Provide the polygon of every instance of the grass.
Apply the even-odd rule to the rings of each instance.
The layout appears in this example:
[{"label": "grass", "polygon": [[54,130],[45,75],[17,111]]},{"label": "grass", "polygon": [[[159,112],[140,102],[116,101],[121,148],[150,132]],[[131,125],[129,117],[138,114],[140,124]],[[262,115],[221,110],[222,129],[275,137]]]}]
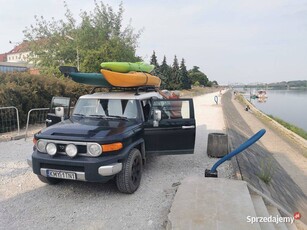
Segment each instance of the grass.
[{"label": "grass", "polygon": [[272,158],[266,157],[268,158],[262,158],[260,161],[260,172],[257,176],[265,183],[268,184],[271,180],[274,174],[276,168],[275,165],[274,159]]},{"label": "grass", "polygon": [[301,128],[300,128],[285,121],[275,116],[269,115],[268,115],[269,117],[277,122],[286,128],[290,130],[300,136],[306,140],[307,140],[307,132]]},{"label": "grass", "polygon": [[[266,115],[280,124],[286,128],[290,130],[300,136],[306,140],[307,140],[307,132],[303,129],[296,126],[281,119],[277,117],[272,115],[267,115],[266,113]],[[240,94],[236,96],[236,98],[241,104],[245,105],[247,104],[247,100]]]},{"label": "grass", "polygon": [[192,97],[201,95],[214,92],[217,92],[223,88],[221,87],[195,87],[190,90],[182,90],[181,93],[181,97]]}]

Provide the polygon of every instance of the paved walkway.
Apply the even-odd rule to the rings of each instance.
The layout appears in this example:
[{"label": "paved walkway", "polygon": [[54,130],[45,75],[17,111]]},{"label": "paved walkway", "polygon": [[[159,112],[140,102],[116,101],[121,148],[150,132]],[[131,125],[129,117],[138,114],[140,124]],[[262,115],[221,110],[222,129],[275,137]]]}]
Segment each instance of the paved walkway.
[{"label": "paved walkway", "polygon": [[[233,147],[237,147],[262,128],[265,128],[267,132],[258,142],[240,154],[236,157],[243,179],[248,182],[278,203],[291,213],[300,211],[302,215],[302,221],[307,223],[307,159],[301,153],[301,148],[295,148],[295,145],[289,143],[282,138],[273,130],[258,120],[254,115],[252,111],[246,112],[243,106],[236,101],[232,99],[231,90],[225,94],[222,101],[224,112],[227,122],[229,138]],[[266,176],[272,176],[270,182],[266,184],[260,179],[261,175]]]}]

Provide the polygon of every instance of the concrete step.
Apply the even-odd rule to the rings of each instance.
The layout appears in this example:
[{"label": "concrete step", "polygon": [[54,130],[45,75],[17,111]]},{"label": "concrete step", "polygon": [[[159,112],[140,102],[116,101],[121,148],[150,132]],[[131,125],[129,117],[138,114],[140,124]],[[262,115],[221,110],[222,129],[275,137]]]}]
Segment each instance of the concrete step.
[{"label": "concrete step", "polygon": [[[251,198],[254,205],[255,210],[257,218],[258,217],[269,217],[269,213],[265,204],[261,196],[253,194],[251,194]],[[260,226],[262,230],[275,230],[273,223],[269,222],[259,222]]]},{"label": "concrete step", "polygon": [[241,229],[256,230],[261,230],[259,223],[252,223],[248,222],[248,216],[252,217],[256,217],[254,206],[248,189],[245,181],[233,180],[219,178],[189,177],[182,181],[175,196],[168,218],[167,229],[185,230],[204,229],[235,230]]},{"label": "concrete step", "polygon": [[[266,205],[269,215],[276,217],[282,217],[277,208],[271,205]],[[288,230],[288,229],[285,223],[283,222],[279,222],[281,223],[273,223],[274,226],[276,230]]]},{"label": "concrete step", "polygon": [[[287,223],[285,223],[286,226],[288,230],[298,230],[298,229],[295,224]],[[303,229],[303,228],[302,227],[302,229]]]},{"label": "concrete step", "polygon": [[[284,217],[293,218],[293,215],[289,212],[283,207],[277,203],[265,194],[261,192],[251,185],[247,184],[248,187],[251,195],[256,195],[261,196],[266,206],[268,211],[271,216],[280,216]],[[289,222],[287,222],[281,223],[276,226],[275,222],[273,224],[276,229],[280,229],[299,230],[307,230],[307,226],[301,221],[300,220],[296,220],[295,219],[293,223],[290,222],[292,221],[288,219]]]}]

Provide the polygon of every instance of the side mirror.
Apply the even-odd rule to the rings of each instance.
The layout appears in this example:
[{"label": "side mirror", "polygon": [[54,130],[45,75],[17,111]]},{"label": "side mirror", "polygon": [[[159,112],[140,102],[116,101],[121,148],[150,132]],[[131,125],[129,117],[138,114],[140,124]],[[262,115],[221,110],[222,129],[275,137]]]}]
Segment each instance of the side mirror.
[{"label": "side mirror", "polygon": [[55,107],[55,115],[58,117],[62,117],[60,118],[64,117],[64,107]]},{"label": "side mirror", "polygon": [[154,118],[153,122],[153,126],[156,127],[160,126],[159,125],[159,121],[161,120],[161,110],[154,110],[153,118]]}]

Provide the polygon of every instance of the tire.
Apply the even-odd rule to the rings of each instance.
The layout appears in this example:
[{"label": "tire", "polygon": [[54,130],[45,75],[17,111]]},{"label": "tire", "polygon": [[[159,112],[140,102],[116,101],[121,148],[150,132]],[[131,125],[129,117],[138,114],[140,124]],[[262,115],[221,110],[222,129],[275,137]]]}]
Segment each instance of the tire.
[{"label": "tire", "polygon": [[127,158],[123,163],[123,168],[121,172],[117,174],[116,179],[116,184],[119,191],[123,193],[131,194],[135,192],[138,188],[140,184],[142,173],[142,169],[143,167],[142,162],[142,158],[141,154],[139,150],[134,148],[130,152]]},{"label": "tire", "polygon": [[52,178],[45,177],[41,175],[37,175],[40,181],[47,184],[52,185],[59,183],[61,181],[60,179]]}]

